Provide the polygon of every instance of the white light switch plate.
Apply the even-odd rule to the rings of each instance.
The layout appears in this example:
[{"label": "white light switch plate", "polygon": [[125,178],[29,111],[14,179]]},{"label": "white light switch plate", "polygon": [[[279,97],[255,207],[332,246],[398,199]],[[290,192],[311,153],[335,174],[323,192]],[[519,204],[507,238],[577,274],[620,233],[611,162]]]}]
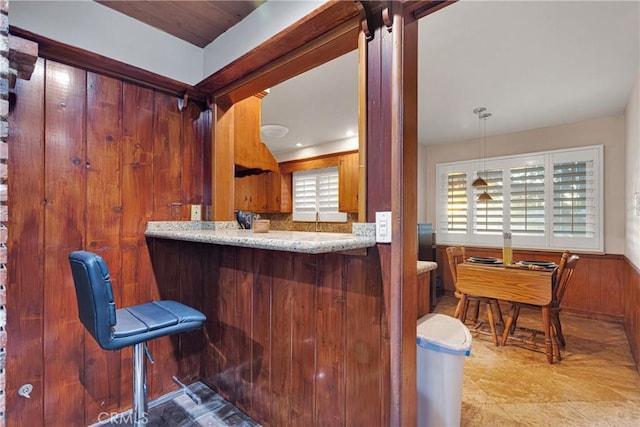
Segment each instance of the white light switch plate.
[{"label": "white light switch plate", "polygon": [[381,212],[376,212],[376,243],[390,243],[392,235],[392,216],[390,211],[385,211]]}]

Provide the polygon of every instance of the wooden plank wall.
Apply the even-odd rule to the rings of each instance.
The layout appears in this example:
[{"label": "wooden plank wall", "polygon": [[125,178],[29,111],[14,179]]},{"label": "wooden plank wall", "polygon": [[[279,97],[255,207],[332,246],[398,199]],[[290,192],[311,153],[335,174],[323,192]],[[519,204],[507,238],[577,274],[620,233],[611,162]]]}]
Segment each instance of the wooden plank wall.
[{"label": "wooden plank wall", "polygon": [[384,392],[388,389],[389,346],[383,322],[384,308],[379,256],[374,248],[365,257],[334,254],[312,255],[171,241],[159,239],[148,239],[153,265],[164,263],[173,256],[173,268],[181,272],[179,282],[191,282],[195,292],[203,292],[199,306],[207,315],[201,375],[204,381],[238,407],[265,425],[383,425],[390,409]]},{"label": "wooden plank wall", "polygon": [[640,270],[636,267],[627,259],[626,261],[625,276],[624,309],[625,314],[624,319],[625,330],[628,338],[632,354],[634,358],[637,370],[640,372],[640,285]]},{"label": "wooden plank wall", "polygon": [[[626,261],[622,255],[603,255],[576,253],[580,258],[570,286],[567,291],[563,300],[563,310],[582,316],[604,320],[621,321],[625,314],[625,289],[630,283],[625,278]],[[445,252],[446,246],[438,245],[437,253],[438,272],[443,281],[445,291],[453,294],[453,285]],[[541,261],[554,260],[559,261],[561,253],[556,251],[534,251],[514,250],[513,260],[537,260]],[[467,256],[483,256],[502,257],[501,250],[497,249],[466,247]]]},{"label": "wooden plank wall", "polygon": [[[118,306],[123,306],[163,297],[195,301],[201,298],[190,288],[183,292],[174,270],[152,265],[144,237],[147,220],[188,220],[188,203],[210,203],[210,158],[203,154],[210,152],[210,112],[203,113],[192,103],[181,113],[175,97],[41,58],[30,81],[18,81],[12,97],[10,118],[9,201],[10,219],[7,314],[11,344],[8,350],[7,393],[7,425],[87,425],[97,421],[99,414],[122,410],[131,406],[131,351],[107,352],[100,349],[78,321],[74,289],[67,261],[69,251],[84,249],[100,253],[109,265]],[[190,355],[194,348],[186,346],[185,357],[180,355],[177,339],[154,340],[151,346],[156,362],[149,371],[150,398],[175,389],[171,376],[178,373],[185,379],[198,376],[200,360]],[[17,398],[17,388],[26,382],[34,385],[31,399]]]}]

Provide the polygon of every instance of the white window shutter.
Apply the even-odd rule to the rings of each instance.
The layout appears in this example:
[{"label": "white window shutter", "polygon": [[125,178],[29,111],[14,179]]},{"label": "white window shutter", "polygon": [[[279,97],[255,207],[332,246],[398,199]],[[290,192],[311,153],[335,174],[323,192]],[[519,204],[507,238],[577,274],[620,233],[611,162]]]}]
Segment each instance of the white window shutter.
[{"label": "white window shutter", "polygon": [[339,197],[338,167],[331,167],[329,168],[315,169],[293,173],[293,221],[316,221],[316,215],[318,216],[318,220],[324,222],[347,222],[347,214],[338,211]]}]

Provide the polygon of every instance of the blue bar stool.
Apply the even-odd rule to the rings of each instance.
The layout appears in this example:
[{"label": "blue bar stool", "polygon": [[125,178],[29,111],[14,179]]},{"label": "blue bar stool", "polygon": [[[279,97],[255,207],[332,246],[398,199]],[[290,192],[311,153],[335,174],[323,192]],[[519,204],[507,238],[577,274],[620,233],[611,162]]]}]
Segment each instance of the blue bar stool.
[{"label": "blue bar stool", "polygon": [[75,286],[80,321],[103,350],[119,350],[125,347],[133,346],[133,408],[134,426],[146,426],[148,408],[146,380],[146,342],[152,339],[201,328],[207,318],[200,312],[179,302],[168,300],[154,301],[139,305],[116,309],[108,267],[102,257],[94,253],[83,251],[75,251],[68,255]]}]

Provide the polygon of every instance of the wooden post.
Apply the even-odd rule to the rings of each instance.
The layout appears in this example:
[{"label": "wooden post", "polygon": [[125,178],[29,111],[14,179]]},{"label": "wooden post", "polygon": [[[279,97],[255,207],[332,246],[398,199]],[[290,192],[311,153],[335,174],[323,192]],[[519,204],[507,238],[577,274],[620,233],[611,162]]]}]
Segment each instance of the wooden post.
[{"label": "wooden post", "polygon": [[230,221],[234,219],[234,144],[233,136],[234,124],[234,111],[232,107],[226,109],[221,106],[215,104],[212,106],[213,114],[212,125],[213,129],[212,136],[212,183],[211,187],[212,191],[212,210],[211,219],[214,221]]},{"label": "wooden post", "polygon": [[417,245],[416,171],[417,165],[417,21],[404,13],[402,3],[388,2],[382,10],[369,16],[369,29],[373,38],[368,42],[367,93],[368,97],[367,120],[367,220],[374,223],[376,211],[392,211],[392,244],[378,244],[384,287],[387,329],[390,346],[389,373],[389,398],[390,405],[388,425],[400,425],[407,426],[416,424],[416,387]]}]

